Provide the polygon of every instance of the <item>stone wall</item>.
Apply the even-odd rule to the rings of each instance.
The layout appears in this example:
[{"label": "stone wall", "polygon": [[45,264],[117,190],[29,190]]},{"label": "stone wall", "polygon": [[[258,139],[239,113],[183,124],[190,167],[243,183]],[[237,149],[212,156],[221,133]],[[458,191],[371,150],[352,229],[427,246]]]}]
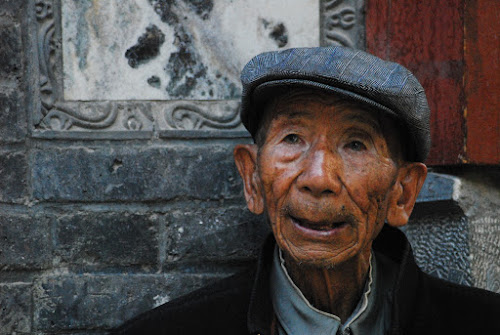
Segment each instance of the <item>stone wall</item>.
[{"label": "stone wall", "polygon": [[[268,232],[260,217],[251,216],[245,208],[241,185],[232,158],[232,149],[236,143],[251,141],[237,119],[238,97],[237,68],[256,50],[243,45],[238,57],[210,52],[221,51],[216,37],[204,36],[204,41],[213,41],[213,49],[200,52],[203,31],[196,30],[203,21],[216,25],[213,15],[225,13],[213,1],[125,1],[100,13],[95,7],[71,7],[84,1],[0,0],[0,334],[101,334],[137,314],[238,270],[253,260],[261,241]],[[500,265],[498,261],[500,187],[498,168],[456,168],[431,175],[420,198],[412,224],[406,228],[422,267],[429,272],[455,281],[499,291]],[[293,26],[294,14],[303,13],[299,4],[281,17],[274,11],[260,12],[254,7],[241,7],[225,14],[251,13],[257,34],[253,37],[258,48],[280,48],[308,42],[298,36],[305,30],[304,38],[314,34],[313,44],[341,43],[363,47],[362,1],[308,1],[319,13],[312,28]],[[123,36],[115,36],[102,21],[113,17],[124,26]],[[105,38],[111,39],[122,52],[99,56],[98,51],[115,45],[96,45]],[[128,24],[118,12],[139,14],[142,9],[148,9],[146,19],[137,16]],[[179,78],[169,65],[180,61],[185,67]],[[234,44],[239,43],[244,28],[234,28]],[[183,26],[184,15],[195,22]],[[131,79],[137,86],[116,81]],[[98,80],[106,69],[107,82]],[[165,11],[168,2],[176,5],[170,11]],[[125,77],[112,77],[122,70]],[[232,30],[221,24],[220,31]],[[191,56],[175,58],[186,52]],[[277,9],[284,4],[277,0]]]}]

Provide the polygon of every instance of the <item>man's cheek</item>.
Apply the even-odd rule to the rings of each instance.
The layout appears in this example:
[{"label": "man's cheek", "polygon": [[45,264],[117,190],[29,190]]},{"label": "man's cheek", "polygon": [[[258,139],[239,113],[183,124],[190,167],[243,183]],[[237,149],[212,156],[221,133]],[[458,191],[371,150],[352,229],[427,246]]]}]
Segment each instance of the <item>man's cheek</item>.
[{"label": "man's cheek", "polygon": [[370,203],[366,193],[360,188],[355,187],[351,187],[347,189],[347,191],[351,199],[358,208],[364,213],[366,213],[370,207]]},{"label": "man's cheek", "polygon": [[346,190],[348,195],[361,211],[365,212],[369,209],[370,205],[370,200],[368,195],[372,189],[373,189],[368,176],[363,176],[360,172],[352,171],[345,174],[342,180],[343,185]]},{"label": "man's cheek", "polygon": [[380,205],[383,201],[385,193],[374,185],[376,182],[367,181],[364,183],[359,183],[354,186],[346,186],[347,192],[352,200],[356,205],[359,209],[362,212],[366,215],[370,215],[380,208]]},{"label": "man's cheek", "polygon": [[273,196],[276,201],[283,200],[282,197],[289,193],[290,189],[295,178],[295,171],[291,169],[284,169],[274,168],[272,172],[268,174],[267,179],[266,187]]}]

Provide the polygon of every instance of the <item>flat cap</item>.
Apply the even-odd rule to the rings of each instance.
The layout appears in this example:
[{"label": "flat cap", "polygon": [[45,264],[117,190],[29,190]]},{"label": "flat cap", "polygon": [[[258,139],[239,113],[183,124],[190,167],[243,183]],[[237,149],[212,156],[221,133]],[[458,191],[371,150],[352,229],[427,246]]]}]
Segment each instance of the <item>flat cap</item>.
[{"label": "flat cap", "polygon": [[249,61],[241,72],[241,79],[243,86],[240,116],[243,124],[254,138],[261,118],[264,104],[285,88],[298,87],[311,88],[333,93],[369,106],[373,109],[394,116],[405,129],[402,133],[407,135],[407,144],[411,147],[405,148],[410,160],[423,162],[427,156],[431,145],[429,124],[430,112],[424,90],[414,75],[406,68],[396,63],[383,60],[366,52],[339,46],[304,48],[296,48],[259,54]]}]

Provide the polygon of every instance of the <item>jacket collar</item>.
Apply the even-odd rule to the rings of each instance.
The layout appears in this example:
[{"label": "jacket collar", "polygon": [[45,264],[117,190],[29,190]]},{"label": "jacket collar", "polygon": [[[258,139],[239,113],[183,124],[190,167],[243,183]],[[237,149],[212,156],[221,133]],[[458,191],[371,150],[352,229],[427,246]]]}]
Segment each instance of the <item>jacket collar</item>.
[{"label": "jacket collar", "polygon": [[[416,264],[413,255],[411,247],[405,235],[398,229],[385,225],[378,237],[374,240],[373,247],[374,250],[386,256],[398,264],[399,267],[397,279],[394,285],[391,293],[394,297],[392,309],[392,324],[390,334],[403,334],[408,327],[409,322],[414,314],[412,307],[415,305],[418,280],[421,273]],[[251,334],[269,334],[274,315],[270,293],[270,282],[269,277],[273,259],[273,252],[275,244],[274,236],[270,235],[265,241],[259,256],[255,277],[251,294],[249,307],[247,318],[248,329]]]},{"label": "jacket collar", "polygon": [[392,324],[390,334],[404,334],[408,328],[409,323],[415,315],[414,308],[417,297],[417,291],[418,281],[420,277],[421,271],[416,264],[411,247],[404,233],[398,229],[385,225],[383,230],[375,240],[373,245],[373,249],[389,257],[399,265],[399,269],[397,279],[393,287],[393,292],[394,300],[392,308]]},{"label": "jacket collar", "polygon": [[248,329],[250,334],[269,334],[274,314],[270,293],[270,282],[269,280],[271,268],[273,260],[273,252],[275,244],[274,236],[271,234],[266,239],[260,252],[257,265],[257,269],[251,294],[249,308],[247,318]]}]

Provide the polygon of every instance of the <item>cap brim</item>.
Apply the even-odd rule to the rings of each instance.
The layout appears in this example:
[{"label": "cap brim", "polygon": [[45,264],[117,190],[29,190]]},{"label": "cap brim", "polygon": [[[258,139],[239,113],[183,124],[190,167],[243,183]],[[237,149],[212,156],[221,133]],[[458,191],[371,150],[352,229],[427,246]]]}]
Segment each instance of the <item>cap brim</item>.
[{"label": "cap brim", "polygon": [[[254,107],[257,106],[261,106],[272,99],[285,93],[292,88],[307,88],[316,89],[325,92],[330,93],[359,102],[373,108],[374,109],[388,114],[398,119],[398,115],[388,107],[381,104],[367,97],[354,92],[345,90],[341,88],[309,80],[301,79],[283,79],[279,80],[267,81],[257,86],[253,91],[252,98]],[[256,116],[260,119],[261,115]]]}]

